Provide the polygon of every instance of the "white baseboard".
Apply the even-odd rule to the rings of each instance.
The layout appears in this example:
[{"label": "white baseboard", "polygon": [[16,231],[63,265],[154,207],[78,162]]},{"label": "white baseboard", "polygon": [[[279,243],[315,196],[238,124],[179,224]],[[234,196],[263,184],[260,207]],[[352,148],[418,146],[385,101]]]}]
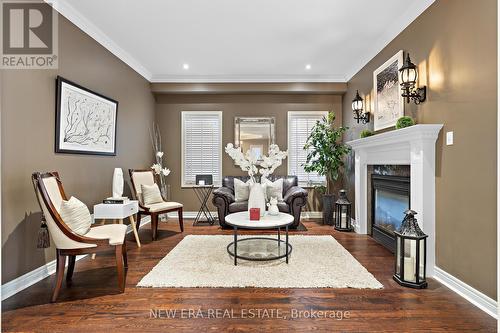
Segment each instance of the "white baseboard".
[{"label": "white baseboard", "polygon": [[[36,283],[51,275],[55,273],[56,269],[56,259],[50,262],[6,283],[1,286],[1,299],[2,301],[12,296]],[[141,221],[141,228],[151,222],[149,217],[144,217]],[[80,260],[88,255],[80,255],[76,257],[76,261]],[[128,225],[127,234],[133,231],[131,225]]]},{"label": "white baseboard", "polygon": [[435,266],[433,278],[458,294],[494,318],[498,320],[498,313],[497,311],[498,303],[494,300],[472,287],[450,274],[440,268]]},{"label": "white baseboard", "polygon": [[308,219],[321,219],[322,217],[322,212],[320,211],[302,211],[301,214],[301,218]]}]

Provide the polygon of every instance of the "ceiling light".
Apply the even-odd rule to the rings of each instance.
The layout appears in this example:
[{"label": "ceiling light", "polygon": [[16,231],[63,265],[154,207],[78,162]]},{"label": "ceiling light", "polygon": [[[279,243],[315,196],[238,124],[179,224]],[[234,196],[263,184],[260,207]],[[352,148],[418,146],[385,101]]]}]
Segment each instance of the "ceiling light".
[{"label": "ceiling light", "polygon": [[189,64],[185,63],[183,65],[183,69],[186,70],[190,69],[189,68]]},{"label": "ceiling light", "polygon": [[311,69],[311,65],[310,64],[306,64],[305,68],[306,70],[310,70]]}]

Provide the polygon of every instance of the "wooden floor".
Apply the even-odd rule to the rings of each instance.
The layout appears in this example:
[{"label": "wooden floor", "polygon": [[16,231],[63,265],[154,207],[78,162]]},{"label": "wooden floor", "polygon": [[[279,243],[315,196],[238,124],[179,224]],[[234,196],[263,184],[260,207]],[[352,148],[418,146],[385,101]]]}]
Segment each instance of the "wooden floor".
[{"label": "wooden floor", "polygon": [[[117,280],[113,253],[98,255],[95,260],[85,258],[77,262],[72,287],[64,285],[56,304],[49,303],[54,280],[52,276],[2,302],[2,331],[9,332],[189,332],[205,331],[224,332],[240,331],[245,332],[285,331],[374,332],[386,331],[393,332],[460,332],[496,332],[496,321],[436,281],[429,279],[429,288],[425,290],[414,290],[401,287],[392,280],[393,259],[391,254],[368,236],[335,232],[331,227],[308,221],[304,223],[309,230],[302,234],[331,234],[363,265],[384,285],[384,289],[378,290],[348,289],[267,289],[245,288],[180,288],[176,289],[136,288],[138,281],[147,273],[187,234],[218,234],[230,232],[220,230],[218,226],[191,226],[192,221],[185,221],[185,232],[181,234],[177,222],[160,223],[159,241],[151,242],[149,224],[140,229],[140,235],[143,246],[138,250],[130,233],[127,240],[129,266],[125,293],[119,294],[117,288]],[[323,311],[346,317],[342,319],[322,318],[290,318],[292,311],[312,311]],[[260,308],[261,318],[235,318],[243,311],[258,313]],[[175,319],[167,318],[165,310],[177,310]],[[189,315],[189,310],[199,318],[183,319],[181,309],[185,317]],[[151,311],[162,310],[159,318],[152,317]],[[201,308],[203,319],[197,312]],[[317,253],[319,257],[329,253]],[[228,318],[232,310],[234,318]]]}]

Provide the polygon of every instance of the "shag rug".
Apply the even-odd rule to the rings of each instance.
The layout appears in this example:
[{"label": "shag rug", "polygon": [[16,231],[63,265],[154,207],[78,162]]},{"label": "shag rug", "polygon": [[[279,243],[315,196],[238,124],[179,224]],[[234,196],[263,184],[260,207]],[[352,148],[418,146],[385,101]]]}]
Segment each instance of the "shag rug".
[{"label": "shag rug", "polygon": [[[226,249],[227,245],[233,241],[233,236],[223,235],[188,235],[169,253],[138,283],[137,287],[248,287],[271,288],[359,288],[378,289],[384,287],[354,257],[331,236],[317,236],[295,235],[289,237],[289,241],[293,248],[287,265],[284,259],[272,261],[250,261],[238,259],[238,265],[234,266],[233,258],[228,254]],[[252,248],[249,244],[246,249],[244,243],[238,243],[238,255],[246,251],[256,253],[261,250],[264,254],[264,249]],[[239,241],[247,237],[238,236]]]}]

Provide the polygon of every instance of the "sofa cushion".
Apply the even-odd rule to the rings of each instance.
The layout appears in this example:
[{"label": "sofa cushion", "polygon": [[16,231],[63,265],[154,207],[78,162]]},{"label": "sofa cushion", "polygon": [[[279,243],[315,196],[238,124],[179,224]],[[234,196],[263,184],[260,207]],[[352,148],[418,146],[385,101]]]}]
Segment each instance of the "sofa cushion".
[{"label": "sofa cushion", "polygon": [[266,201],[270,201],[271,198],[275,198],[279,201],[283,201],[283,179],[281,178],[273,182],[267,179],[263,179],[262,181],[265,186],[265,193]]},{"label": "sofa cushion", "polygon": [[283,176],[275,175],[271,175],[267,177],[269,180],[274,182],[275,181],[278,179],[283,179],[283,196],[291,187],[295,186],[298,186],[298,177],[296,176]]},{"label": "sofa cushion", "polygon": [[227,176],[223,178],[222,182],[222,186],[225,187],[229,188],[234,194],[234,179],[238,179],[244,182],[246,182],[251,178],[248,176]]},{"label": "sofa cushion", "polygon": [[[248,210],[248,201],[244,201],[246,202],[235,202],[230,204],[229,207],[229,213],[234,213]],[[278,207],[279,211],[285,213],[289,213],[290,209],[288,204],[284,202],[278,202]]]},{"label": "sofa cushion", "polygon": [[235,201],[238,202],[244,201],[248,201],[249,197],[250,188],[251,180],[244,182],[236,178],[234,180],[234,187]]},{"label": "sofa cushion", "polygon": [[248,210],[248,201],[243,201],[239,202],[234,202],[229,205],[229,212],[232,213],[244,211]]}]

